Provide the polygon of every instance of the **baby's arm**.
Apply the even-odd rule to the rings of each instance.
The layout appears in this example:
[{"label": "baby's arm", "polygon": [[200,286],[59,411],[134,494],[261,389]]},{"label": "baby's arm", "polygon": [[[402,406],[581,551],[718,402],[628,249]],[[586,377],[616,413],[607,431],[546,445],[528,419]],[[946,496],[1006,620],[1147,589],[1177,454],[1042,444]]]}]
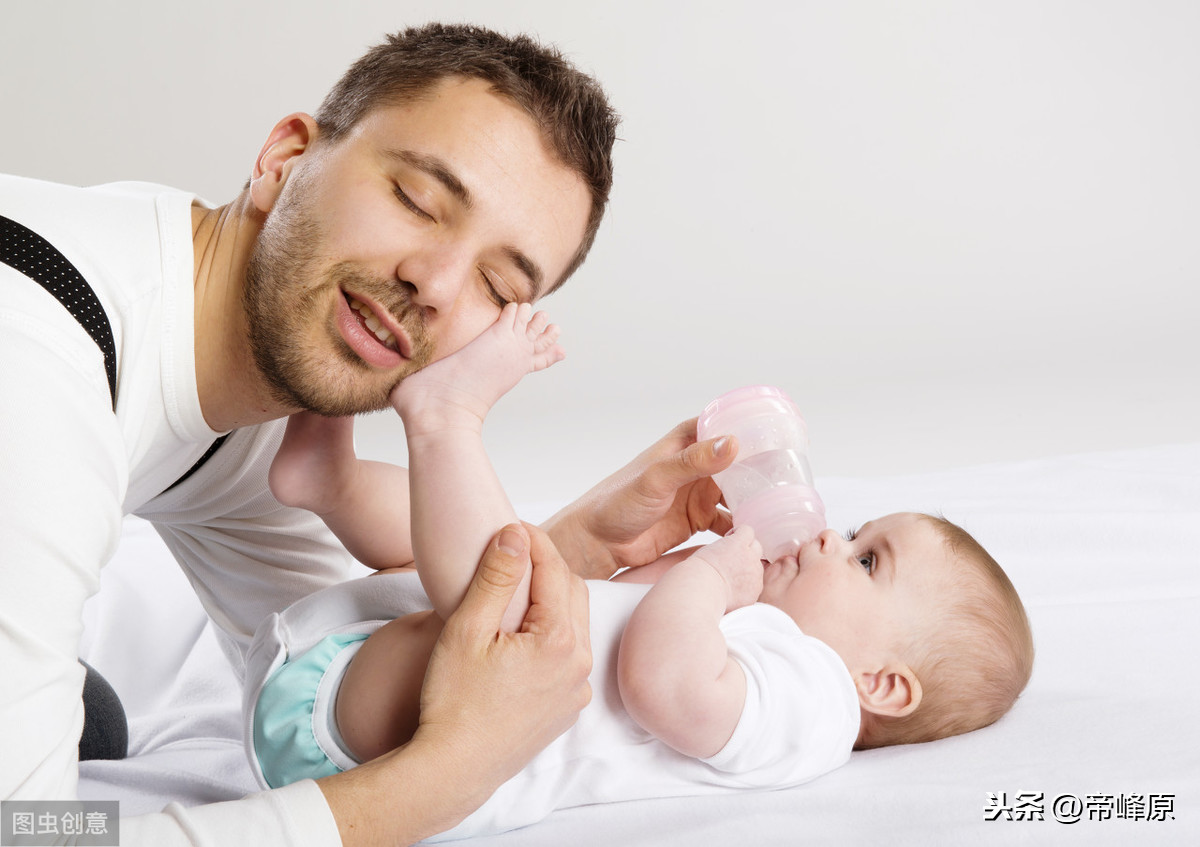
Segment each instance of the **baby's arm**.
[{"label": "baby's arm", "polygon": [[625,583],[653,585],[668,571],[677,564],[685,560],[701,549],[701,545],[684,549],[674,550],[665,554],[658,559],[646,565],[628,568],[611,577],[609,581]]},{"label": "baby's arm", "polygon": [[372,568],[383,569],[412,563],[413,555],[410,529],[408,472],[403,468],[388,464],[357,459],[353,450],[353,418],[326,418],[305,411],[291,416],[281,445],[270,470],[269,483],[274,496],[283,504],[306,509],[319,515],[355,558]]},{"label": "baby's arm", "polygon": [[747,690],[744,672],[730,656],[718,622],[728,612],[756,601],[762,589],[761,547],[747,526],[701,549],[663,574],[637,606],[623,635],[618,656],[618,683],[624,707],[638,724],[681,753],[699,758],[713,756],[727,744],[740,718]]},{"label": "baby's arm", "polygon": [[[404,422],[408,447],[413,547],[418,573],[435,609],[444,620],[457,608],[475,572],[478,561],[497,530],[518,519],[484,449],[481,432],[484,418],[494,403],[527,373],[547,367],[564,357],[556,342],[559,330],[528,304],[511,304],[503,309],[496,323],[462,349],[406,378],[391,395],[393,404]],[[501,626],[510,632],[519,626],[529,605],[529,577],[526,573]]]}]

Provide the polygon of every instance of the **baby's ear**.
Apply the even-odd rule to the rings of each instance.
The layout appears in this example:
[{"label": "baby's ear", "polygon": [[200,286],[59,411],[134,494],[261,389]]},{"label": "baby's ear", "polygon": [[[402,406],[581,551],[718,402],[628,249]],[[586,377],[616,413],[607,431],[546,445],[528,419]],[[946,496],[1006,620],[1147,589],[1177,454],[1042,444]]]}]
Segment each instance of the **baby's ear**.
[{"label": "baby's ear", "polygon": [[876,715],[890,717],[903,717],[913,712],[918,706],[922,697],[922,689],[915,673],[905,664],[887,666],[876,671],[860,673],[855,680],[861,707],[866,711]]}]

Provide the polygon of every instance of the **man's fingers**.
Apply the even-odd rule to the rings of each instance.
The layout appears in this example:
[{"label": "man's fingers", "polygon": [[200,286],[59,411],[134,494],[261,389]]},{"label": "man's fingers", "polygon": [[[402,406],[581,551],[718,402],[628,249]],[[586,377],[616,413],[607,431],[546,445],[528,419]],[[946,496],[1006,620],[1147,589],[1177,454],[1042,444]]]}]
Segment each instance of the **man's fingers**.
[{"label": "man's fingers", "polygon": [[532,604],[561,604],[568,590],[569,569],[559,552],[544,531],[534,526],[527,526],[526,531],[530,539],[531,551],[530,558],[534,566],[530,589]]},{"label": "man's fingers", "polygon": [[485,631],[498,632],[504,613],[530,564],[528,531],[520,524],[509,524],[502,528],[489,545],[463,600],[448,623],[460,618]]},{"label": "man's fingers", "polygon": [[531,615],[527,616],[526,628],[563,626],[569,620],[574,626],[576,637],[588,641],[587,590],[581,579],[575,576],[547,534],[538,527],[527,525],[526,529],[530,538],[531,554],[533,570],[530,588]]},{"label": "man's fingers", "polygon": [[672,495],[682,486],[724,470],[731,465],[737,453],[737,441],[733,436],[722,436],[717,438],[694,443],[682,450],[657,461],[646,471],[641,480],[646,489],[645,493],[650,497],[664,498]]},{"label": "man's fingers", "polygon": [[575,696],[571,701],[576,709],[581,708],[590,700],[591,692],[587,681],[591,668],[591,658],[588,592],[585,582],[573,573],[547,534],[536,527],[527,525],[531,546],[532,576],[530,588],[531,606],[523,625],[523,631],[537,636],[545,646],[559,654],[557,665],[562,672],[572,667],[576,684],[572,690]]},{"label": "man's fingers", "polygon": [[712,524],[706,529],[719,535],[723,535],[732,530],[734,526],[731,515],[723,509],[717,508],[714,510]]},{"label": "man's fingers", "polygon": [[693,486],[689,493],[686,508],[689,528],[693,531],[708,530],[722,536],[732,528],[732,519],[728,511],[720,507],[722,493],[714,481],[710,479]]}]

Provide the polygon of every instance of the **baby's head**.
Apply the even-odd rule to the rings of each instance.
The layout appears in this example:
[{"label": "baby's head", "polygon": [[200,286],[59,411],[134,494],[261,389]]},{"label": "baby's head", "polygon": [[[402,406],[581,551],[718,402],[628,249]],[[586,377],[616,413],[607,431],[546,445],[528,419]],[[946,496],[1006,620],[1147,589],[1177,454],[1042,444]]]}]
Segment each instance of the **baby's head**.
[{"label": "baby's head", "polygon": [[967,532],[945,520],[926,515],[906,513],[879,518],[844,538],[828,529],[798,553],[767,566],[761,601],[776,605],[793,617],[802,631],[829,644],[848,666],[859,694],[862,722],[857,749],[926,741],[971,731],[992,723],[1010,709],[1030,677],[1033,657],[1032,637],[1025,611],[1010,581],[991,556]]}]

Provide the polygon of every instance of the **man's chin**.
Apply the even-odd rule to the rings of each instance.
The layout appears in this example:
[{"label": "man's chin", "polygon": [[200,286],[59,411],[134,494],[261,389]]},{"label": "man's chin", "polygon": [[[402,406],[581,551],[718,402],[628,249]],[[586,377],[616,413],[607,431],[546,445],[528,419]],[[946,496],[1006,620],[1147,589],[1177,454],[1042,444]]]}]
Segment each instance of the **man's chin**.
[{"label": "man's chin", "polygon": [[295,380],[273,378],[268,380],[274,399],[285,406],[310,412],[327,417],[343,417],[378,411],[389,408],[390,385],[376,386],[354,385],[352,379],[342,378],[339,390],[310,378]]},{"label": "man's chin", "polygon": [[328,394],[309,394],[298,397],[300,408],[325,417],[344,417],[381,411],[390,407],[389,392],[367,394],[363,392],[350,396],[332,396]]}]

